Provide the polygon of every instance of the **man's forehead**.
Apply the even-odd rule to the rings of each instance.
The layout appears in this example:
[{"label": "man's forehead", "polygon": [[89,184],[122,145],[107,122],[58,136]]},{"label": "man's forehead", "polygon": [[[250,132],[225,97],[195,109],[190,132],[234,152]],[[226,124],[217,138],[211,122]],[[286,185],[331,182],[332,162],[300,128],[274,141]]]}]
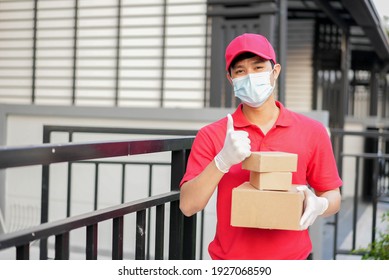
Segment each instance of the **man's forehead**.
[{"label": "man's forehead", "polygon": [[252,56],[254,57],[244,58],[240,60],[236,62],[238,63],[236,63],[234,68],[239,66],[240,63],[244,61],[249,61],[247,62],[255,64],[258,63],[263,63],[269,60],[263,58],[259,56]]}]

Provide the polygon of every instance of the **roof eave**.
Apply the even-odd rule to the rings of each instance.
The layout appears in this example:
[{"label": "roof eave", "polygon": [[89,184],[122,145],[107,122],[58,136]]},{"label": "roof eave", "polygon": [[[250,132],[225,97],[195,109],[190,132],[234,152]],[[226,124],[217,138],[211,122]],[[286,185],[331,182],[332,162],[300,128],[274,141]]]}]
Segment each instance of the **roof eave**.
[{"label": "roof eave", "polygon": [[342,0],[343,5],[349,12],[354,19],[357,24],[363,29],[365,34],[370,39],[373,48],[376,52],[379,58],[389,63],[389,39],[383,27],[382,27],[380,19],[371,0],[360,1],[350,0]]}]

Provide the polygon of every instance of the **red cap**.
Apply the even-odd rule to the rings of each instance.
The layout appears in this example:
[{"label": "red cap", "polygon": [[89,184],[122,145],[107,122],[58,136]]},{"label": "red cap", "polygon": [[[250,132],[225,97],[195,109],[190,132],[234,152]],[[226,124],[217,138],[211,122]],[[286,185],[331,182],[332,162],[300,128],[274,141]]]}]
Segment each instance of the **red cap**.
[{"label": "red cap", "polygon": [[276,65],[276,56],[273,48],[267,38],[258,34],[246,33],[239,36],[232,40],[226,49],[225,55],[226,63],[226,70],[229,71],[230,65],[233,60],[239,55],[245,52],[250,52],[255,54],[267,60],[272,60]]}]

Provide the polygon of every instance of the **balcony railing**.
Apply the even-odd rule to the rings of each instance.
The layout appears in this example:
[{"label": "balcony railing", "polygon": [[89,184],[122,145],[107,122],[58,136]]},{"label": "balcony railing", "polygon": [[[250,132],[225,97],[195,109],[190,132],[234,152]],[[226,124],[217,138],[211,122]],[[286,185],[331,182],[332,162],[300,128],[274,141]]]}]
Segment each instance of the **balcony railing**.
[{"label": "balcony railing", "polygon": [[[362,131],[347,131],[339,129],[332,129],[331,132],[336,160],[340,174],[344,176],[348,176],[350,181],[341,190],[345,187],[352,190],[352,197],[351,207],[342,206],[340,213],[334,216],[333,225],[334,225],[333,242],[333,259],[337,259],[338,255],[347,255],[360,254],[363,252],[355,253],[361,246],[361,240],[365,242],[374,242],[378,235],[379,222],[380,218],[379,210],[385,211],[389,202],[389,131],[382,129],[370,129]],[[348,146],[362,146],[363,152],[352,151],[353,149]],[[364,225],[364,231],[357,229],[362,222]],[[347,243],[344,233],[349,233]],[[363,213],[370,213],[362,220]],[[366,247],[366,244],[362,244],[362,247]]]},{"label": "balcony railing", "polygon": [[[146,259],[146,236],[150,234],[150,229],[147,228],[147,211],[156,208],[155,229],[155,242],[154,259],[164,259],[165,235],[168,231],[168,259],[196,259],[196,216],[189,218],[184,217],[179,209],[179,196],[178,185],[184,173],[187,159],[194,137],[189,136],[174,137],[161,139],[100,142],[92,142],[61,144],[44,144],[36,146],[20,147],[0,147],[0,169],[37,165],[48,166],[54,163],[106,158],[163,152],[171,152],[171,191],[166,193],[98,210],[91,212],[41,224],[31,228],[0,235],[0,250],[12,247],[16,248],[16,259],[30,259],[30,243],[38,241],[44,244],[49,237],[55,236],[55,259],[69,259],[69,237],[72,230],[85,228],[85,259],[96,259],[98,255],[98,228],[101,223],[108,220],[112,221],[112,259],[123,259],[124,218],[131,213],[136,213],[136,230],[135,259]],[[40,250],[40,259],[47,259],[47,247],[43,246]],[[165,213],[169,209],[169,228],[165,230]],[[49,190],[43,183],[42,197],[44,197],[44,192]],[[166,207],[169,203],[171,207]]]},{"label": "balcony railing", "polygon": [[[16,259],[30,259],[31,244],[38,240],[40,244],[40,259],[48,259],[47,239],[55,237],[55,259],[69,259],[70,233],[81,228],[85,230],[85,248],[83,248],[86,259],[97,259],[99,255],[98,241],[99,237],[99,225],[105,221],[112,222],[111,259],[124,259],[124,250],[129,248],[124,243],[126,217],[131,214],[135,215],[135,244],[132,249],[135,259],[202,259],[202,228],[203,216],[198,224],[196,216],[189,218],[184,217],[179,209],[179,196],[178,185],[184,173],[189,152],[194,139],[193,136],[177,136],[180,132],[170,131],[170,137],[162,139],[58,144],[47,144],[25,147],[0,147],[0,169],[12,168],[35,165],[42,165],[42,223],[34,227],[0,235],[0,249],[16,248]],[[170,191],[130,202],[126,202],[121,197],[121,204],[99,209],[95,199],[93,211],[79,215],[71,215],[69,210],[66,218],[48,222],[49,186],[48,166],[54,163],[63,162],[70,165],[76,163],[99,165],[102,159],[116,157],[154,153],[171,152],[171,176]],[[389,194],[389,155],[386,143],[389,138],[389,131],[355,131],[332,130],[331,133],[340,174],[351,173],[354,181],[349,180],[344,188],[353,190],[351,209],[342,207],[341,212],[333,218],[329,219],[327,225],[333,226],[333,259],[337,259],[340,255],[351,255],[358,247],[358,241],[361,236],[369,236],[370,241],[374,241],[377,234],[377,221],[380,205],[387,205]],[[361,215],[368,207],[372,211],[368,223],[372,225],[368,231],[357,231]],[[364,147],[362,152],[350,152],[347,145],[357,139]],[[72,133],[85,131],[81,128],[72,127],[69,131],[69,141],[72,141]],[[343,246],[345,238],[344,232],[351,234],[351,240],[348,247]],[[62,127],[49,127],[45,133],[49,135],[48,131],[66,131]],[[155,218],[152,222],[150,211],[155,211]],[[87,128],[92,134],[97,128]],[[153,238],[154,247],[150,245],[150,238]],[[105,133],[112,133],[109,128]],[[121,161],[111,163],[123,164]],[[197,230],[197,223],[201,228]],[[71,208],[70,201],[67,207]]]}]

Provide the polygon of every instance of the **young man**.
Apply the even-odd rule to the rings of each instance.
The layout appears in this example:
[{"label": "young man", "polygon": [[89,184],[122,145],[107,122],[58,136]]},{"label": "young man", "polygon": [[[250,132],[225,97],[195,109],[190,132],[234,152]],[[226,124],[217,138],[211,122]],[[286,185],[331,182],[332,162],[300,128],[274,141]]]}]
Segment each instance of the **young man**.
[{"label": "young man", "polygon": [[[228,46],[225,52],[227,76],[234,88],[234,93],[242,102],[233,114],[200,129],[193,144],[186,171],[181,183],[180,207],[185,216],[191,216],[204,208],[217,187],[217,225],[215,237],[209,246],[209,253],[212,259],[306,259],[312,250],[308,229],[318,216],[329,216],[339,211],[341,198],[339,188],[342,184],[334,158],[330,139],[324,126],[320,123],[304,116],[290,111],[274,98],[273,91],[282,67],[276,61],[276,56],[272,46],[265,37],[257,34],[244,34],[234,39]],[[298,167],[292,178],[293,184],[303,185],[298,189],[305,194],[304,211],[300,223],[304,229],[300,231],[257,229],[231,226],[230,220],[232,189],[249,180],[249,171],[241,169],[241,163],[252,151],[280,151],[298,154]],[[312,191],[306,185],[312,187]]]}]

